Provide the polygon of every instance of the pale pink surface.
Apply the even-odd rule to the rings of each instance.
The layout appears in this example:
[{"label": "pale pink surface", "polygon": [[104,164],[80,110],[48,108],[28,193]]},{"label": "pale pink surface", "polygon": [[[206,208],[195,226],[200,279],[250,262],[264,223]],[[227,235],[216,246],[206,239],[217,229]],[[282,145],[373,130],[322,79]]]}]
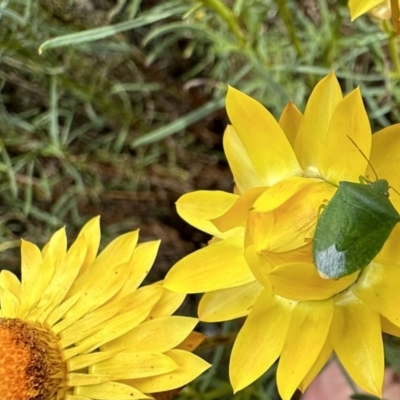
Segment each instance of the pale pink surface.
[{"label": "pale pink surface", "polygon": [[[336,360],[330,362],[328,366],[324,369],[310,386],[301,398],[301,400],[349,400],[351,395],[354,393],[349,385],[349,384]],[[400,377],[391,369],[386,369],[385,374],[384,392],[383,393],[385,400],[400,400]],[[358,389],[357,393],[365,393],[360,389]]]}]

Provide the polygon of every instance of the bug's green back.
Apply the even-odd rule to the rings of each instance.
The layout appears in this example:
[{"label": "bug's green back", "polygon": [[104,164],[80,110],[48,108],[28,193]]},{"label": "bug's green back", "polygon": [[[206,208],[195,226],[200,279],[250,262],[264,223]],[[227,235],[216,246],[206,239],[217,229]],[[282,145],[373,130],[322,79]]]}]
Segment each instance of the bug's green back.
[{"label": "bug's green back", "polygon": [[379,253],[394,227],[400,220],[400,216],[390,201],[388,195],[389,186],[387,181],[382,179],[375,182],[366,184],[349,182],[339,182],[339,188],[328,204],[317,222],[313,244],[313,257],[318,270],[324,275],[335,279],[348,275],[363,268],[370,263],[375,256]]}]

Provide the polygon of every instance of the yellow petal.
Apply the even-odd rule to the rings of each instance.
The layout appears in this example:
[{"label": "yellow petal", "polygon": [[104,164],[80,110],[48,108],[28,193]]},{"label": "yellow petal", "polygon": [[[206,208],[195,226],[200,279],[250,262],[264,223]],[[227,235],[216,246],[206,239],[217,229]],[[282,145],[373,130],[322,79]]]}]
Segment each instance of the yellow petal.
[{"label": "yellow petal", "polygon": [[21,283],[17,277],[11,272],[5,269],[4,269],[0,271],[0,287],[5,290],[11,293],[19,300],[20,300],[21,296]]},{"label": "yellow petal", "polygon": [[291,102],[289,102],[284,109],[279,119],[279,123],[282,128],[293,149],[296,139],[297,135],[303,116],[296,106]]},{"label": "yellow petal", "polygon": [[247,284],[232,288],[209,292],[204,294],[199,304],[198,313],[200,320],[206,322],[217,322],[229,320],[241,317],[248,315],[253,307],[256,300],[263,289],[263,286],[258,281],[254,281]]},{"label": "yellow petal", "polygon": [[[152,309],[149,315],[148,319],[152,319],[164,317],[169,316],[175,312],[182,304],[185,299],[186,294],[173,292],[163,287],[161,296]],[[160,285],[163,283],[161,281]]]},{"label": "yellow petal", "polygon": [[100,217],[98,216],[89,220],[84,226],[81,230],[76,240],[77,242],[81,241],[81,236],[83,236],[86,247],[85,259],[79,271],[79,275],[82,275],[85,271],[93,262],[96,258],[100,242],[101,235],[100,226]]},{"label": "yellow petal", "polygon": [[85,386],[76,386],[74,394],[86,397],[97,400],[115,400],[146,399],[151,397],[145,395],[133,387],[122,383],[112,382],[108,382],[104,383]]},{"label": "yellow petal", "polygon": [[251,282],[254,278],[248,267],[243,254],[243,246],[241,237],[233,237],[222,241],[217,242],[186,256],[175,264],[166,276],[164,285],[169,290],[186,293],[197,293],[210,291],[239,286]]},{"label": "yellow petal", "polygon": [[[47,323],[49,327],[54,327],[53,325],[60,321],[71,308],[73,306],[77,303],[81,295],[78,293],[76,294],[65,301],[59,306],[54,309],[49,315],[46,320],[46,325]],[[78,317],[73,319],[72,323],[81,317]],[[70,325],[68,322],[66,326]],[[64,329],[63,327],[61,330]]]},{"label": "yellow petal", "polygon": [[120,380],[144,378],[167,373],[177,369],[178,367],[175,361],[165,355],[155,352],[143,352],[125,351],[115,355],[113,357],[98,363],[89,368],[89,373],[109,376],[111,380]]},{"label": "yellow petal", "polygon": [[[67,394],[66,396],[66,400],[93,400],[87,397],[79,396],[78,396]],[[72,386],[74,385],[69,385]]]},{"label": "yellow petal", "polygon": [[109,342],[121,336],[142,322],[148,314],[147,310],[139,309],[135,309],[130,312],[116,316],[98,331],[93,331],[91,335],[80,341],[77,346],[64,350],[65,359],[68,359],[81,353],[88,352],[98,348],[104,344]]},{"label": "yellow petal", "polygon": [[315,378],[327,363],[332,353],[332,346],[329,340],[327,340],[324,345],[317,359],[299,386],[299,390],[303,393],[314,380]]},{"label": "yellow petal", "polygon": [[320,172],[326,180],[337,185],[344,180],[359,182],[359,175],[364,175],[368,164],[367,159],[369,156],[371,148],[371,130],[368,117],[364,107],[359,87],[347,95],[335,108],[332,115],[330,125],[322,146],[320,147],[319,160],[318,164]]},{"label": "yellow petal", "polygon": [[220,232],[211,221],[225,212],[235,203],[239,196],[230,193],[219,191],[196,191],[184,195],[179,198],[176,204],[177,206],[177,211],[181,218],[182,218],[191,225],[201,230],[217,237],[223,238],[229,235]]},{"label": "yellow petal", "polygon": [[309,372],[319,356],[326,342],[333,315],[334,306],[334,298],[322,301],[311,301],[298,303],[294,308],[291,315],[289,327],[280,359],[278,364],[277,377],[278,390],[283,400],[287,400],[291,399],[294,392]]},{"label": "yellow petal", "polygon": [[289,176],[300,175],[301,173],[295,154],[281,127],[272,115],[258,102],[250,97],[231,87],[229,87],[226,100],[226,106],[228,115],[254,167],[255,172],[263,186],[270,186]]},{"label": "yellow petal", "polygon": [[[60,342],[64,348],[90,335],[93,331],[97,331],[99,327],[109,323],[117,314],[121,314],[128,311],[133,313],[140,309],[139,319],[142,317],[142,311],[148,314],[155,303],[161,295],[162,289],[156,286],[146,286],[120,299],[109,303],[85,315],[69,327],[60,331],[61,324],[56,325],[52,331],[59,332],[62,339]],[[132,310],[132,304],[136,307]]]},{"label": "yellow petal", "polygon": [[58,264],[58,261],[62,259],[62,256],[66,254],[67,248],[67,240],[65,232],[65,227],[63,227],[57,231],[44,246],[42,250],[42,255],[44,259],[49,251],[55,256],[56,264]]},{"label": "yellow petal", "polygon": [[245,256],[247,263],[255,278],[266,288],[272,291],[270,276],[270,272],[276,267],[280,265],[294,262],[299,263],[303,262],[307,263],[311,263],[311,243],[309,243],[301,248],[300,248],[295,251],[283,253],[277,253],[257,251],[253,245],[247,246],[245,250]]},{"label": "yellow petal", "polygon": [[[392,16],[392,8],[394,3],[397,7],[399,7],[398,2],[398,0],[383,0],[380,4],[369,11],[370,15],[379,19],[386,20],[390,20]],[[395,17],[395,13],[393,13],[393,23],[397,32]],[[392,2],[392,6],[391,8],[391,4]]]},{"label": "yellow petal", "polygon": [[388,320],[385,317],[381,316],[381,327],[382,331],[391,335],[398,337],[400,337],[400,327],[393,324]]},{"label": "yellow petal", "polygon": [[248,245],[245,249],[245,258],[249,267],[253,274],[256,280],[262,284],[266,289],[272,290],[272,289],[269,277],[269,273],[274,266],[274,262],[281,263],[280,259],[272,259],[269,257],[265,257],[256,249],[254,245]]},{"label": "yellow petal", "polygon": [[362,15],[369,11],[373,8],[378,6],[378,5],[382,4],[383,0],[349,0],[348,3],[350,9],[351,19],[352,21]]},{"label": "yellow petal", "polygon": [[[109,378],[107,376],[103,375],[99,375],[83,373],[69,373],[67,377],[67,382],[68,386],[72,386],[73,387],[78,386],[97,385],[102,383],[109,382]],[[94,400],[91,398],[89,398],[89,400]],[[84,399],[88,399],[85,396]]]},{"label": "yellow petal", "polygon": [[383,265],[372,262],[366,267],[358,280],[352,287],[353,293],[371,308],[385,317],[396,326],[400,326],[400,292],[399,288],[400,276],[400,266],[387,264]]},{"label": "yellow petal", "polygon": [[[395,264],[400,265],[400,254],[399,250],[400,236],[400,224],[397,224],[394,228],[389,237],[386,241],[383,247],[374,260],[375,262],[383,265],[390,264]],[[397,197],[395,193],[392,198]]]},{"label": "yellow petal", "polygon": [[75,371],[95,364],[110,358],[116,354],[112,352],[102,351],[97,351],[97,352],[86,354],[79,355],[68,360],[68,371]]},{"label": "yellow petal", "polygon": [[242,328],[239,332],[233,347],[231,357],[229,371],[231,383],[236,392],[248,386],[263,374],[274,363],[281,353],[285,340],[290,319],[290,314],[294,303],[272,294],[265,290],[259,297],[255,305]]},{"label": "yellow petal", "polygon": [[[400,124],[395,124],[379,131],[372,135],[372,147],[370,159],[370,162],[377,174],[379,179],[386,179],[392,187],[400,193],[400,175],[397,170],[399,161],[400,147]],[[396,205],[397,203],[397,210],[400,210],[400,195],[394,192],[391,192],[390,200]],[[375,173],[369,166],[367,173],[370,179],[375,180]]]},{"label": "yellow petal", "polygon": [[290,177],[279,182],[272,187],[266,188],[254,202],[253,210],[257,212],[269,212],[281,206],[291,198],[304,189],[317,187],[320,185],[327,188],[330,186],[320,180],[300,177]]},{"label": "yellow petal", "polygon": [[245,227],[247,219],[249,210],[251,209],[256,199],[264,192],[265,192],[266,188],[262,187],[258,187],[249,190],[240,196],[237,200],[225,213],[220,216],[216,218],[212,219],[212,223],[222,232],[226,232],[230,229],[240,226]]},{"label": "yellow petal", "polygon": [[[259,212],[259,210],[266,210],[274,201],[274,196],[268,197],[269,190],[260,196],[255,203],[253,209],[249,214],[246,235],[250,235],[254,244],[259,251],[282,253],[295,250],[307,244],[313,236],[318,216],[318,210],[321,205],[335,190],[333,186],[321,181],[313,181],[305,186],[287,200],[280,206],[268,212]],[[249,243],[246,236],[246,244]],[[288,236],[292,239],[287,240]]]},{"label": "yellow petal", "polygon": [[30,313],[30,316],[36,318],[39,323],[44,323],[49,315],[62,301],[78,275],[81,267],[85,260],[87,247],[86,236],[81,233],[72,245],[64,258],[60,260],[59,265],[56,269],[53,277],[44,291],[34,311]]},{"label": "yellow petal", "polygon": [[354,296],[351,292],[346,292],[336,304],[331,331],[331,340],[334,350],[343,366],[355,382],[363,389],[367,392],[380,397],[382,396],[382,392],[384,369],[384,355],[380,321],[380,315]]},{"label": "yellow petal", "polygon": [[[74,283],[67,295],[66,298],[72,297],[75,294],[87,288],[93,288],[93,276],[99,277],[99,278],[106,282],[110,280],[110,276],[105,279],[105,275],[110,275],[110,265],[114,268],[130,261],[135,249],[138,239],[138,230],[129,232],[118,237],[111,242],[107,246],[94,261],[91,265]],[[102,285],[98,281],[95,290],[105,290],[98,287]]]},{"label": "yellow petal", "polygon": [[[112,264],[103,270],[101,275],[94,275],[90,278],[89,276],[81,276],[85,279],[86,287],[81,288],[81,291],[75,294],[80,297],[71,308],[66,313],[63,321],[60,322],[57,327],[53,327],[54,330],[63,330],[86,314],[98,308],[104,304],[116,294],[120,290],[130,273],[129,267],[129,263],[116,264]],[[96,285],[93,285],[93,276],[97,276]]]},{"label": "yellow petal", "polygon": [[124,283],[121,289],[114,298],[114,300],[125,296],[135,291],[142,282],[149,272],[157,255],[161,240],[153,241],[139,244],[135,249],[131,258],[127,264],[127,269],[131,272],[124,281]]},{"label": "yellow petal", "polygon": [[18,310],[20,306],[20,302],[16,296],[0,287],[0,296],[1,302],[2,316],[4,316],[8,318],[14,318],[18,317]]},{"label": "yellow petal", "polygon": [[136,388],[143,392],[150,393],[171,390],[185,385],[191,381],[210,367],[210,364],[189,352],[181,350],[171,350],[164,353],[178,364],[179,368],[169,373],[147,378],[131,380],[130,383]]},{"label": "yellow petal", "polygon": [[7,270],[2,270],[0,273],[0,300],[1,308],[5,316],[9,318],[15,318],[18,316],[20,307],[20,297],[21,285],[18,279],[14,274]]},{"label": "yellow petal", "polygon": [[[79,396],[76,396],[72,394],[67,394],[65,400],[93,400],[89,397]],[[83,374],[86,375],[87,377],[87,374]],[[69,385],[72,386],[74,385]]]},{"label": "yellow petal", "polygon": [[195,331],[192,331],[187,338],[183,341],[177,346],[174,348],[192,352],[193,351],[200,346],[201,342],[202,344],[206,338],[207,337],[203,334]]},{"label": "yellow petal", "polygon": [[21,288],[21,305],[20,316],[24,317],[27,311],[33,303],[33,294],[35,290],[37,278],[39,274],[39,269],[42,262],[42,255],[39,248],[32,243],[24,240],[21,240]]},{"label": "yellow petal", "polygon": [[234,178],[235,183],[240,193],[243,193],[255,187],[263,186],[263,181],[259,179],[254,169],[254,167],[250,159],[242,142],[236,132],[234,126],[228,125],[225,131],[223,138],[224,151]]},{"label": "yellow petal", "polygon": [[331,120],[332,115],[336,106],[342,99],[342,93],[336,77],[334,73],[330,73],[317,84],[313,90],[310,96],[300,125],[295,144],[295,150],[301,166],[309,176],[318,176],[318,162],[321,151],[325,145],[325,140]]},{"label": "yellow petal", "polygon": [[[30,304],[29,305],[30,313],[35,314],[35,307],[41,299],[43,293],[50,283],[53,277],[55,270],[58,268],[59,264],[64,258],[66,254],[66,237],[65,228],[62,228],[53,235],[46,246],[46,251],[42,252],[43,256],[43,260],[40,266],[40,279],[36,279],[35,284],[31,288]],[[35,254],[36,262],[38,258]],[[30,246],[30,250],[34,249]]]},{"label": "yellow petal", "polygon": [[153,320],[147,321],[137,326],[124,335],[103,346],[104,349],[112,351],[121,351],[127,349],[134,352],[152,352],[163,353],[179,345],[187,337],[199,321],[194,318],[175,316],[159,318]]},{"label": "yellow petal", "polygon": [[273,269],[269,274],[272,287],[275,294],[282,296],[286,298],[298,301],[319,300],[327,299],[342,291],[351,285],[358,278],[358,272],[337,280],[327,279],[322,279],[319,274],[314,264],[310,263],[293,263],[281,265]]}]

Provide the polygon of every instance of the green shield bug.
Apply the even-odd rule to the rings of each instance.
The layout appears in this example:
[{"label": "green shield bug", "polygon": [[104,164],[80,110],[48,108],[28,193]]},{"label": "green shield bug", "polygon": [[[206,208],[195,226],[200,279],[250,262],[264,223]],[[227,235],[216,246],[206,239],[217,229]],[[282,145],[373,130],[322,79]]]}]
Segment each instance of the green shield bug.
[{"label": "green shield bug", "polygon": [[[349,275],[367,266],[380,251],[397,223],[400,221],[400,215],[389,199],[389,183],[383,179],[377,179],[374,183],[361,176],[360,183],[341,181],[336,192],[318,219],[313,239],[313,259],[318,271],[322,277],[336,279]],[[378,178],[376,173],[368,159],[350,136],[347,138],[357,147],[361,154],[370,165],[376,176]]]},{"label": "green shield bug", "polygon": [[350,274],[367,266],[382,248],[395,226],[400,220],[400,215],[389,200],[389,185],[386,180],[380,179],[374,182],[370,182],[360,176],[360,183],[343,181],[339,183],[338,189],[318,219],[313,240],[313,258],[317,268],[322,277],[337,279]]}]

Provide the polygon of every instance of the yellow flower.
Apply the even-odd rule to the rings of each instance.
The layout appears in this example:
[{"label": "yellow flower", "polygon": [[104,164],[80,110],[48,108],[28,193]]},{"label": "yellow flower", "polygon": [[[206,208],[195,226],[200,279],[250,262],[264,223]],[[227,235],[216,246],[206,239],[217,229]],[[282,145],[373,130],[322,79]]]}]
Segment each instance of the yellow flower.
[{"label": "yellow flower", "polygon": [[184,295],[171,293],[159,283],[137,289],[149,271],[157,253],[159,240],[137,245],[138,230],[119,236],[96,257],[100,240],[99,218],[94,218],[86,224],[68,251],[65,230],[61,229],[55,233],[42,251],[29,241],[22,241],[21,283],[10,271],[2,270],[0,274],[0,391],[2,400],[34,400],[145,399],[158,392],[168,391],[185,385],[210,366],[186,349],[193,349],[202,340],[201,335],[191,332],[198,321],[194,318],[171,316],[183,301]]},{"label": "yellow flower", "polygon": [[[168,289],[188,293],[206,292],[199,305],[199,316],[202,321],[213,322],[248,316],[235,341],[230,362],[230,379],[235,391],[241,390],[257,379],[280,357],[277,373],[278,389],[283,399],[290,399],[297,387],[304,391],[325,364],[334,351],[344,367],[357,384],[372,394],[381,395],[384,366],[382,331],[400,336],[400,255],[397,244],[400,238],[400,223],[396,226],[378,256],[363,270],[338,280],[321,279],[312,260],[312,241],[320,207],[332,197],[340,181],[359,182],[360,175],[376,179],[363,154],[368,157],[379,177],[387,179],[394,188],[400,188],[398,169],[400,154],[400,124],[391,126],[372,135],[359,88],[343,97],[336,76],[331,73],[317,84],[309,99],[304,115],[290,102],[284,110],[278,122],[260,103],[230,87],[227,96],[227,111],[233,126],[228,126],[224,136],[224,148],[236,183],[235,194],[216,191],[198,191],[181,196],[177,204],[178,213],[190,224],[214,236],[209,245],[180,260],[167,274],[165,285]],[[400,211],[400,196],[394,192],[390,198],[396,209]]]},{"label": "yellow flower", "polygon": [[352,20],[353,20],[364,14],[368,12],[372,15],[379,19],[386,20],[392,18],[395,29],[399,35],[400,33],[400,13],[399,6],[400,8],[399,0],[348,0],[349,7]]}]

